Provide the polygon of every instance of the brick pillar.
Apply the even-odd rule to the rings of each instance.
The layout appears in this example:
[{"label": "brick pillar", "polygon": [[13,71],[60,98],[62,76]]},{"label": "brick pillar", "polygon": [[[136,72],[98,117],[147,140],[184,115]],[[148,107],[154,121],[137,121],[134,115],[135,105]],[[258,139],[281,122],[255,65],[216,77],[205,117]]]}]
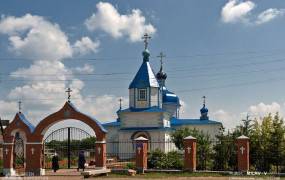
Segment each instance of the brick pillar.
[{"label": "brick pillar", "polygon": [[95,160],[96,168],[100,168],[101,170],[101,168],[106,169],[106,142],[104,141],[96,141],[95,148],[95,158],[96,158]]},{"label": "brick pillar", "polygon": [[183,141],[184,145],[184,166],[185,170],[192,171],[190,172],[196,171],[196,138],[192,137],[193,136],[189,136],[183,139],[185,140]]},{"label": "brick pillar", "polygon": [[143,137],[140,137],[135,139],[136,145],[136,168],[139,172],[144,173],[144,169],[145,171],[147,168],[147,159],[148,143],[148,139],[147,139]]},{"label": "brick pillar", "polygon": [[43,166],[43,145],[41,142],[27,142],[26,145],[26,175],[29,176],[35,176],[44,175],[45,173]]},{"label": "brick pillar", "polygon": [[3,147],[3,174],[6,176],[13,176],[15,175],[15,171],[13,167],[13,157],[12,159],[13,153],[13,148],[14,144],[12,142],[6,143],[8,142],[4,142]]},{"label": "brick pillar", "polygon": [[237,148],[238,167],[238,171],[244,172],[249,170],[249,138],[243,135],[236,139]]}]

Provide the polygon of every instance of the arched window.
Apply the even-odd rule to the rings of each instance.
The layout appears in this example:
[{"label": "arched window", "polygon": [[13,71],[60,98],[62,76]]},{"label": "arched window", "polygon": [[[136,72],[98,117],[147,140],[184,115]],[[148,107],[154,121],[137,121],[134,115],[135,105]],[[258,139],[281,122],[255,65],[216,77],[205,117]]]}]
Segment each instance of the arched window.
[{"label": "arched window", "polygon": [[136,146],[136,144],[135,139],[139,137],[143,137],[147,139],[148,139],[148,150],[152,149],[151,148],[151,137],[149,133],[145,131],[138,131],[134,133],[133,133],[131,137],[131,138],[133,145],[133,150],[135,150]]}]

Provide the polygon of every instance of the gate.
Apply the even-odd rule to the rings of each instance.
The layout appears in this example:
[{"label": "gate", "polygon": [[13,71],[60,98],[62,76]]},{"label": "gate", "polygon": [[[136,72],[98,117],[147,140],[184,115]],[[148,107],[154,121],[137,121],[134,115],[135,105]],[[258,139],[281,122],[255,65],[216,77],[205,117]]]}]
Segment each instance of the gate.
[{"label": "gate", "polygon": [[80,151],[84,151],[86,162],[89,163],[95,159],[95,147],[96,137],[92,136],[87,132],[79,128],[73,127],[66,127],[64,128],[58,129],[54,131],[45,138],[44,143],[44,151],[45,163],[44,167],[47,169],[51,169],[51,161],[53,154],[57,153],[59,160],[59,164],[60,168],[77,168],[78,155]]},{"label": "gate", "polygon": [[14,160],[13,164],[14,168],[18,173],[23,172],[24,172],[25,162],[25,156],[24,154],[25,150],[24,145],[24,141],[21,137],[18,131],[15,135],[14,148]]}]

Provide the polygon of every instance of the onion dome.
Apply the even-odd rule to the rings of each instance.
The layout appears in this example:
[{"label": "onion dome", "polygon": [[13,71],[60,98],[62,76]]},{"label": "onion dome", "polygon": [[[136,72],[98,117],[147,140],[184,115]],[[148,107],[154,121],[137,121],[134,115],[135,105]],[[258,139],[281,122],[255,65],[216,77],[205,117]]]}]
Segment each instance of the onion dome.
[{"label": "onion dome", "polygon": [[162,90],[163,90],[162,94],[163,92],[163,103],[168,104],[166,103],[177,104],[175,105],[180,106],[180,101],[178,96],[172,92],[170,92],[170,91],[165,88],[167,87],[163,87]]},{"label": "onion dome", "polygon": [[208,114],[208,107],[207,109],[205,101],[206,97],[204,96],[203,95],[204,103],[203,101],[203,106],[200,110],[201,115],[200,120],[208,120],[209,119]]},{"label": "onion dome", "polygon": [[166,80],[167,78],[167,74],[162,71],[162,67],[160,70],[156,75],[157,80],[161,81],[162,80]]},{"label": "onion dome", "polygon": [[208,113],[208,110],[205,106],[204,104],[203,106],[200,110],[200,113],[203,114]]}]

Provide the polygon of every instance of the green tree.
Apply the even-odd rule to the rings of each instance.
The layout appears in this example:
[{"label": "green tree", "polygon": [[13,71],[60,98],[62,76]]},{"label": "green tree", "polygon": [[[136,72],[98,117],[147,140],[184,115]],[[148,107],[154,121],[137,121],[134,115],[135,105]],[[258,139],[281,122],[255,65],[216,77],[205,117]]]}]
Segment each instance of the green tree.
[{"label": "green tree", "polygon": [[221,132],[216,136],[217,140],[213,147],[214,152],[213,157],[214,161],[213,168],[215,170],[235,170],[236,168],[237,161],[236,154],[236,150],[235,139],[236,133],[230,133],[230,131],[228,131],[225,135],[224,130],[224,128],[222,128]]},{"label": "green tree", "polygon": [[285,135],[284,131],[284,127],[283,120],[279,115],[280,114],[276,113],[273,119],[272,124],[272,129],[270,135],[270,140],[269,144],[271,151],[271,156],[270,154],[271,162],[276,168],[277,173],[278,173],[280,164],[281,161],[284,160],[283,156],[282,156],[284,148],[284,135]]},{"label": "green tree", "polygon": [[183,141],[184,138],[191,135],[197,139],[197,169],[201,169],[203,170],[208,168],[211,164],[211,153],[212,147],[210,138],[209,134],[205,134],[201,131],[195,130],[197,129],[182,128],[173,132],[171,135],[172,140],[178,149],[182,150],[184,148]]}]

